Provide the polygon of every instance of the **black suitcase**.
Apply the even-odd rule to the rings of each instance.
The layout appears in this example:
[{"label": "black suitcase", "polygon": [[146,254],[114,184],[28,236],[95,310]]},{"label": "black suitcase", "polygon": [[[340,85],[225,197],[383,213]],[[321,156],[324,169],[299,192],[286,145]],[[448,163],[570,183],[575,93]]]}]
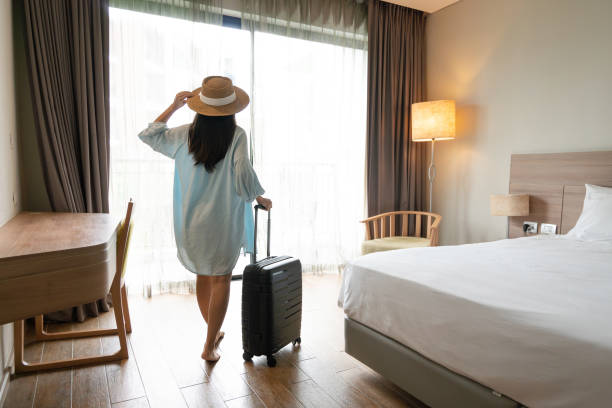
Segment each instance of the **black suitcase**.
[{"label": "black suitcase", "polygon": [[299,260],[289,256],[270,256],[270,212],[268,212],[267,229],[267,257],[256,262],[258,209],[265,209],[260,205],[255,205],[255,238],[254,253],[251,258],[251,264],[246,266],[243,274],[242,301],[242,319],[243,357],[245,361],[250,361],[253,356],[267,355],[267,365],[273,367],[277,364],[273,354],[291,342],[294,346],[301,343],[300,333],[301,327],[302,301],[302,268]]}]

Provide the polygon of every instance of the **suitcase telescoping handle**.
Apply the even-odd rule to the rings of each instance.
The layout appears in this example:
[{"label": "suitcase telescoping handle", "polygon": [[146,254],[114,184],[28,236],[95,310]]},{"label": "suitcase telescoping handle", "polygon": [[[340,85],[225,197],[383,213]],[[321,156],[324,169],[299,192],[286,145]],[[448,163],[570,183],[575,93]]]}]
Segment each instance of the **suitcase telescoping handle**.
[{"label": "suitcase telescoping handle", "polygon": [[[257,254],[257,237],[258,215],[258,210],[260,209],[265,210],[265,206],[258,204],[254,206],[255,212],[254,240],[254,245],[253,252],[251,255],[251,263],[256,263],[257,259],[256,260]],[[270,241],[271,221],[270,217],[271,213],[271,210],[268,210],[267,225],[267,257],[270,257]]]}]

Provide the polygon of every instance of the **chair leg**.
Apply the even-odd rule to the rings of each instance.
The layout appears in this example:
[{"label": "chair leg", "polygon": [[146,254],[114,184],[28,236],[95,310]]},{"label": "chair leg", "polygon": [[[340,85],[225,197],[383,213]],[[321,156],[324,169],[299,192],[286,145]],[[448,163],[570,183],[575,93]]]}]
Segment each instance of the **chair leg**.
[{"label": "chair leg", "polygon": [[42,315],[39,315],[35,316],[35,338],[40,341],[45,339],[46,334],[44,330],[44,315],[40,314]]},{"label": "chair leg", "polygon": [[121,300],[125,325],[126,333],[130,333],[132,332],[131,321],[128,302],[127,293],[125,285],[124,284],[121,288]]},{"label": "chair leg", "polygon": [[120,345],[120,349],[119,354],[123,356],[123,358],[128,358],[128,353],[126,331],[125,323],[124,318],[124,313],[122,305],[121,294],[121,288],[119,283],[111,287],[111,293],[113,300],[113,307],[117,328]]},{"label": "chair leg", "polygon": [[36,340],[41,341],[68,339],[101,336],[114,335],[118,334],[117,329],[98,329],[92,330],[72,331],[68,331],[49,333],[44,330],[44,318],[42,314],[35,317],[35,336]]},{"label": "chair leg", "polygon": [[[69,359],[40,363],[32,363],[24,361],[24,319],[14,322],[15,371],[17,373],[28,372],[62,368],[105,363],[129,358],[128,352],[127,339],[124,320],[124,310],[122,306],[121,295],[121,289],[118,285],[114,285],[111,289],[112,298],[116,300],[113,308],[118,329],[96,330],[79,332],[75,337],[75,332],[67,332],[61,333],[62,338],[86,337],[101,333],[102,335],[117,334],[119,338],[120,350],[112,354],[100,356]],[[37,330],[42,327],[43,320],[41,315],[35,318]],[[40,331],[45,338],[58,339],[61,337],[52,337],[55,333],[48,334],[42,329]]]},{"label": "chair leg", "polygon": [[23,357],[24,353],[24,320],[19,320],[14,322],[14,356],[15,372],[19,372],[23,369],[24,363]]}]

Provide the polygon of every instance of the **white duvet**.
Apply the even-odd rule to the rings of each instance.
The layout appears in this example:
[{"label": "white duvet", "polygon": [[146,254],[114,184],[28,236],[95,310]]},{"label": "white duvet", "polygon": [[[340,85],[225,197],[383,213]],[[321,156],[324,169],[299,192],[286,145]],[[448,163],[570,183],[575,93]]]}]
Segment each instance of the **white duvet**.
[{"label": "white duvet", "polygon": [[346,268],[339,300],[347,316],[388,336],[455,372],[463,375],[531,407],[612,407],[612,242],[583,242],[560,237],[539,236],[469,245],[411,249],[374,253],[356,259]]}]

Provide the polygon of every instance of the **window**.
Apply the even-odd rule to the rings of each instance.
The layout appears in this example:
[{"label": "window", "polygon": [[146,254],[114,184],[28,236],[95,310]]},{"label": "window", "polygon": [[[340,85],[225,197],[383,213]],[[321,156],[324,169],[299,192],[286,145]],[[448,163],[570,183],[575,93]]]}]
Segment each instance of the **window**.
[{"label": "window", "polygon": [[[363,233],[359,220],[363,215],[366,85],[366,51],[258,32],[253,35],[248,31],[111,8],[110,13],[111,155],[111,211],[121,213],[130,197],[135,201],[135,229],[130,250],[127,281],[130,287],[147,292],[184,292],[192,290],[194,275],[184,269],[177,260],[172,229],[172,202],[173,162],[154,152],[137,138],[137,134],[169,105],[178,91],[197,89],[205,76],[216,74],[226,75],[250,94],[253,110],[247,109],[237,115],[237,121],[252,137],[254,166],[267,193],[273,201],[272,249],[274,254],[289,254],[300,258],[306,270],[332,270],[356,255]],[[193,121],[193,112],[184,107],[172,117],[168,125],[172,127]],[[248,260],[243,257],[236,268],[240,271]]]}]

